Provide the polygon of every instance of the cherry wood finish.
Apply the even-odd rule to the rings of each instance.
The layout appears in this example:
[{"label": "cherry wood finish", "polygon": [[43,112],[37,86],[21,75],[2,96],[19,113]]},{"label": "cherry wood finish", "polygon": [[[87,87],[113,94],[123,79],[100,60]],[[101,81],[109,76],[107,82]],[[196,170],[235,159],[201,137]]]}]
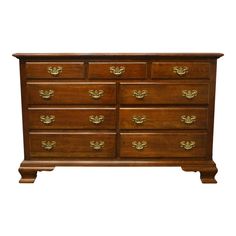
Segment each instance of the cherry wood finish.
[{"label": "cherry wood finish", "polygon": [[[115,120],[115,108],[29,108],[28,114],[29,116],[29,128],[32,129],[115,129],[116,125]],[[40,116],[55,116],[54,120],[51,124],[46,124],[41,121]],[[93,123],[89,116],[97,117],[98,115],[98,118],[102,116],[103,119],[100,122],[102,123]]]},{"label": "cherry wood finish", "polygon": [[[60,62],[62,63],[54,62],[49,62],[51,63],[45,62],[27,62],[26,65],[26,77],[29,79],[52,79],[54,80],[59,78],[74,79],[83,78],[84,76],[84,63],[82,62]],[[49,67],[62,67],[62,72],[55,76],[47,72]]]},{"label": "cherry wood finish", "polygon": [[[209,77],[209,72],[210,68],[209,67],[209,63],[192,62],[190,63],[186,61],[182,61],[184,62],[158,62],[152,63],[152,78],[167,79],[184,79],[182,78],[191,79],[208,79]],[[182,76],[181,76],[174,72],[174,66],[183,67],[185,66],[188,67],[188,71]]]},{"label": "cherry wood finish", "polygon": [[[173,102],[176,104],[208,104],[209,100],[209,87],[208,83],[197,83],[195,82],[190,84],[189,81],[187,84],[182,82],[181,83],[169,82],[162,83],[158,82],[157,83],[147,82],[136,82],[130,83],[120,82],[120,103],[123,104],[141,104],[139,105],[146,104],[173,104]],[[197,94],[191,98],[187,98],[186,96],[183,96],[184,91],[197,91]],[[146,95],[142,98],[136,98],[134,93],[138,91],[146,91]]]},{"label": "cherry wood finish", "polygon": [[[82,104],[92,105],[103,104],[105,105],[116,104],[116,83],[112,82],[101,82],[99,83],[87,82],[33,82],[28,82],[27,85],[28,102],[32,105],[46,105],[53,104],[51,105],[66,104],[70,105],[73,104]],[[49,90],[53,91],[53,95],[48,98],[43,98],[40,92],[50,91]],[[97,91],[101,91],[102,94],[94,98],[91,93]]]},{"label": "cherry wood finish", "polygon": [[[150,157],[154,158],[158,157],[173,158],[180,157],[178,158],[198,157],[202,157],[206,156],[207,152],[207,137],[206,133],[134,133],[136,134],[130,133],[121,133],[121,151],[120,156],[125,158],[127,157],[144,158]],[[190,141],[195,140],[195,146],[190,150],[186,150],[181,146],[180,142],[185,141]],[[143,141],[147,142],[146,147],[140,150],[139,150],[132,146],[132,142],[137,141]],[[194,159],[197,160],[197,158]]]},{"label": "cherry wood finish", "polygon": [[[207,129],[207,114],[208,113],[207,108],[120,108],[120,129]],[[182,119],[182,116],[195,116],[197,120],[191,121],[194,122],[190,124],[184,122],[186,121]]]},{"label": "cherry wood finish", "polygon": [[[116,137],[115,133],[80,133],[76,132],[72,133],[54,133],[44,132],[46,133],[38,132],[30,132],[30,155],[32,159],[42,157],[46,159],[50,158],[54,160],[59,160],[56,158],[72,158],[76,159],[81,158],[85,159],[96,158],[106,158],[112,159],[115,155],[115,147]],[[56,141],[55,147],[49,150],[46,150],[43,148],[41,142],[44,141]],[[90,144],[91,141],[98,142],[104,142],[103,146],[99,149],[94,149]]]},{"label": "cherry wood finish", "polygon": [[[89,78],[98,79],[117,79],[115,78],[124,79],[128,79],[126,78],[133,79],[137,78],[141,79],[146,77],[146,63],[142,62],[111,62],[107,63],[103,62],[104,63],[96,62],[91,62],[90,64],[89,62],[88,72],[88,76]],[[124,71],[121,75],[116,75],[110,72],[110,67],[122,67],[122,65],[125,69]]]},{"label": "cherry wood finish", "polygon": [[[24,159],[19,169],[21,176],[20,183],[33,183],[37,175],[37,171],[51,171],[57,166],[179,166],[186,171],[199,171],[202,183],[216,183],[215,176],[218,171],[212,158],[216,67],[216,59],[224,55],[219,53],[152,53],[68,54],[13,54],[20,59],[24,145]],[[103,121],[96,124],[90,121],[90,116],[102,117]],[[60,72],[55,74],[48,70],[53,67],[60,68]],[[54,121],[44,123],[41,116],[47,116]],[[182,116],[189,116],[187,124],[183,121]],[[137,123],[133,122],[134,116],[140,116]],[[89,90],[93,90],[93,97]],[[178,66],[180,73],[176,72]],[[182,74],[181,69],[186,70]]]}]

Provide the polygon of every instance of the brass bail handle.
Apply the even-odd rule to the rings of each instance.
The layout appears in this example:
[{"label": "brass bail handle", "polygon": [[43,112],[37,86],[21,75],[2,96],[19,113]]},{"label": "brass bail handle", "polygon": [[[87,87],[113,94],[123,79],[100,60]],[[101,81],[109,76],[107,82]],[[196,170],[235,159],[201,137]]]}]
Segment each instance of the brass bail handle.
[{"label": "brass bail handle", "polygon": [[58,76],[61,72],[62,74],[62,69],[64,69],[60,66],[51,66],[49,67],[48,68],[48,73],[52,75],[53,76]]},{"label": "brass bail handle", "polygon": [[173,72],[177,74],[177,75],[181,77],[185,75],[189,72],[189,68],[186,66],[174,66],[173,68]]},{"label": "brass bail handle", "polygon": [[115,75],[118,76],[123,75],[121,74],[125,73],[125,66],[112,66],[108,69],[110,69],[110,73]]}]

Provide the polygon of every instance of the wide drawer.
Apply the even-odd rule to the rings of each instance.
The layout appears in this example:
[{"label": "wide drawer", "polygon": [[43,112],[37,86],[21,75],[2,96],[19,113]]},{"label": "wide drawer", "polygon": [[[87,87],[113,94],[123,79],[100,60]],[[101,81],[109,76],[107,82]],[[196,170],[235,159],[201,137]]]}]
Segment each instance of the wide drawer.
[{"label": "wide drawer", "polygon": [[144,62],[90,62],[89,65],[88,77],[92,79],[124,79],[128,78],[131,79],[135,79],[146,78],[146,63]]},{"label": "wide drawer", "polygon": [[123,104],[208,104],[209,88],[208,84],[187,84],[181,83],[183,84],[177,83],[140,83],[136,84],[132,83],[120,83],[120,103]]},{"label": "wide drawer", "polygon": [[65,79],[79,79],[84,78],[84,63],[82,62],[27,62],[26,65],[26,77],[30,79],[54,79],[54,80],[62,78]]},{"label": "wide drawer", "polygon": [[116,119],[115,116],[115,108],[29,108],[29,125],[30,129],[115,129],[116,125],[115,124]]},{"label": "wide drawer", "polygon": [[151,158],[160,157],[165,157],[169,158],[173,157],[202,157],[206,156],[207,152],[207,134],[203,133],[141,133],[121,133],[121,148],[120,153],[121,157],[125,157],[142,158],[147,157]]},{"label": "wide drawer", "polygon": [[28,96],[28,100],[29,104],[93,104],[116,104],[116,84],[111,82],[103,83],[93,83],[65,82],[28,82],[27,85]]},{"label": "wide drawer", "polygon": [[209,77],[210,68],[209,67],[209,63],[195,62],[156,62],[152,63],[152,68],[151,77],[155,79],[204,79],[208,79]]},{"label": "wide drawer", "polygon": [[207,120],[208,112],[207,108],[120,108],[120,128],[123,129],[207,129]]},{"label": "wide drawer", "polygon": [[41,132],[39,133],[33,132],[29,134],[30,154],[31,157],[61,157],[100,158],[105,157],[110,158],[115,156],[115,133],[45,133]]}]

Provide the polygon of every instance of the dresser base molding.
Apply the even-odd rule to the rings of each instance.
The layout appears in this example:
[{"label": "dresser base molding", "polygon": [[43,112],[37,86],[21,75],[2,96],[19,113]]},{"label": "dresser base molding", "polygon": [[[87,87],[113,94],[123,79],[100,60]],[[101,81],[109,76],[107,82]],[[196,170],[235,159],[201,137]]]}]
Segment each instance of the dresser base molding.
[{"label": "dresser base molding", "polygon": [[78,160],[74,161],[23,161],[20,166],[19,171],[21,175],[20,183],[34,183],[37,176],[37,171],[52,171],[55,167],[64,166],[94,166],[106,167],[111,166],[117,167],[118,166],[122,167],[129,166],[143,167],[147,166],[152,167],[154,166],[159,167],[157,166],[163,167],[167,166],[172,167],[181,167],[185,171],[189,171],[200,172],[200,178],[203,183],[217,183],[215,176],[218,170],[214,161],[165,161],[161,160],[149,161],[136,161],[132,160],[124,161],[111,160],[105,161],[101,160],[97,161]]}]

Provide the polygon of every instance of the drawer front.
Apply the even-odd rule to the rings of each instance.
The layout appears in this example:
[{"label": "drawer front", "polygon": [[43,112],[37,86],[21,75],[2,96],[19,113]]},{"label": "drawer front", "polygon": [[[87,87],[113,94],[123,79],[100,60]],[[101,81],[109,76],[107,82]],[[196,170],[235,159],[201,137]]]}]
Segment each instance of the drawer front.
[{"label": "drawer front", "polygon": [[115,118],[115,108],[72,108],[62,109],[64,108],[53,109],[49,109],[29,108],[29,125],[30,129],[115,129],[116,125],[115,124],[116,119]]},{"label": "drawer front", "polygon": [[61,78],[66,79],[79,79],[84,78],[84,63],[82,62],[27,62],[26,65],[26,77],[30,79],[52,79],[56,80]]},{"label": "drawer front", "polygon": [[121,108],[120,113],[120,128],[123,129],[207,129],[207,118],[208,112],[207,108]]},{"label": "drawer front", "polygon": [[124,79],[128,78],[131,79],[135,79],[146,78],[146,63],[142,62],[92,62],[94,63],[89,63],[89,68],[88,77],[92,79]]},{"label": "drawer front", "polygon": [[209,63],[191,62],[193,63],[187,62],[156,62],[152,63],[152,70],[151,75],[152,73],[152,78],[161,79],[208,79],[209,77],[209,67]]},{"label": "drawer front", "polygon": [[115,137],[116,137],[114,133],[52,133],[38,133],[34,132],[29,134],[30,150],[30,157],[60,157],[97,158],[111,158],[115,156]]},{"label": "drawer front", "polygon": [[207,152],[207,135],[203,133],[157,133],[153,134],[147,133],[121,133],[121,148],[120,153],[121,157],[145,158],[146,157],[152,158],[159,157],[165,157],[169,158],[174,157],[202,157],[206,156]]},{"label": "drawer front", "polygon": [[128,83],[120,83],[120,103],[123,104],[208,104],[209,88],[208,84],[184,84],[164,83],[166,84],[158,83],[144,83],[140,84]]},{"label": "drawer front", "polygon": [[86,83],[70,82],[66,83],[60,82],[38,82],[40,83],[32,82],[27,83],[28,97],[29,104],[93,104],[116,104],[116,83]]}]

